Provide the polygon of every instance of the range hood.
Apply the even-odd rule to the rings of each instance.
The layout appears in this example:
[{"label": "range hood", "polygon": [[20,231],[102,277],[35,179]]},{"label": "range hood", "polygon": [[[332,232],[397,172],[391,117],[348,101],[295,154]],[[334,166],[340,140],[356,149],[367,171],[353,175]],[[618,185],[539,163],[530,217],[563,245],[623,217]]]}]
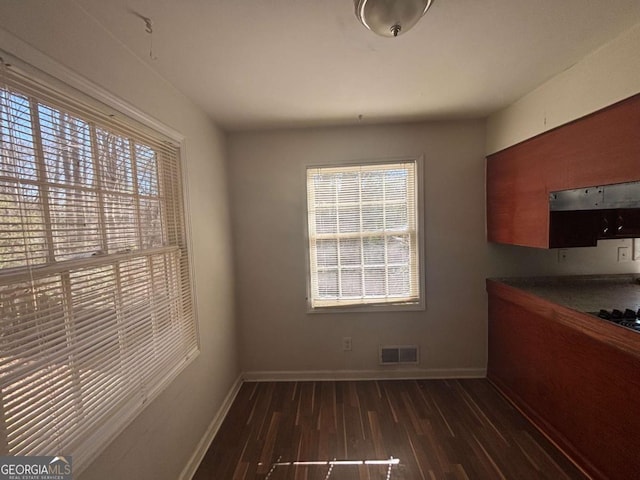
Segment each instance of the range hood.
[{"label": "range hood", "polygon": [[552,192],[549,195],[550,224],[549,237],[549,248],[561,248],[591,246],[596,246],[598,239],[616,239],[640,237],[640,182],[630,182],[618,184],[598,186]]},{"label": "range hood", "polygon": [[629,209],[640,208],[640,182],[625,183],[551,192],[549,196],[549,201],[550,211],[602,210],[607,209]]}]

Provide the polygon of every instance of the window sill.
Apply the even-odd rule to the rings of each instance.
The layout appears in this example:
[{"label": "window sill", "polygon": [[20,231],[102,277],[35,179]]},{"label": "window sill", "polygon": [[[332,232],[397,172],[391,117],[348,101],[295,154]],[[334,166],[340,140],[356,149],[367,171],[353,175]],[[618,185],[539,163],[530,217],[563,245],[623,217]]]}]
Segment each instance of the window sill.
[{"label": "window sill", "polygon": [[357,305],[346,306],[337,306],[315,307],[307,306],[307,314],[324,314],[347,313],[364,313],[387,312],[418,311],[422,311],[426,309],[424,301],[416,303],[394,304]]}]

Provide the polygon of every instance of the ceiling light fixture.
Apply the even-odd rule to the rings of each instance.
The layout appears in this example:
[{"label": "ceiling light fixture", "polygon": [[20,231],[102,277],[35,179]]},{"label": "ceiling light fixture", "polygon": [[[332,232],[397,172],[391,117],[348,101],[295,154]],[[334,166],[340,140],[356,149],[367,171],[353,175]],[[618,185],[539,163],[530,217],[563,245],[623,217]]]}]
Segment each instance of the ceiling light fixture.
[{"label": "ceiling light fixture", "polygon": [[356,7],[356,16],[365,27],[379,35],[387,37],[396,37],[412,28],[428,10],[432,3],[432,0],[354,0]]}]

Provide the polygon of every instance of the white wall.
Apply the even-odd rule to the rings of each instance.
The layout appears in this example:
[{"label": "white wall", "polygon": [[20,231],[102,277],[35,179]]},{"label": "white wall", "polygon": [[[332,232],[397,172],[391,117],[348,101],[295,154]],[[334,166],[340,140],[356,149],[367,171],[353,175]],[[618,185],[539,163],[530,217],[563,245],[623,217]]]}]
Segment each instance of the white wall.
[{"label": "white wall", "polygon": [[233,279],[224,151],[224,136],[205,115],[86,16],[71,0],[0,2],[0,48],[48,71],[58,63],[78,73],[141,110],[180,132],[186,137],[186,161],[192,229],[193,253],[201,347],[201,355],[158,397],[142,413],[80,476],[80,480],[100,479],[174,480],[180,476],[239,374],[233,304]]},{"label": "white wall", "polygon": [[508,107],[491,115],[487,122],[486,154],[493,153],[519,142],[603,108],[640,92],[640,23],[636,26],[600,48],[567,70],[555,76]]},{"label": "white wall", "polygon": [[[422,351],[421,370],[401,374],[454,375],[481,375],[486,364],[486,304],[484,290],[487,250],[484,233],[484,121],[465,122],[353,127],[231,134],[228,141],[230,183],[236,266],[237,313],[241,330],[241,351],[244,371],[252,378],[278,377],[299,376],[356,377],[392,375],[395,370],[376,365],[378,344],[420,344]],[[426,284],[427,310],[419,312],[306,314],[305,217],[305,166],[421,154],[425,157]],[[345,335],[353,338],[353,351],[342,352],[341,340]]]}]

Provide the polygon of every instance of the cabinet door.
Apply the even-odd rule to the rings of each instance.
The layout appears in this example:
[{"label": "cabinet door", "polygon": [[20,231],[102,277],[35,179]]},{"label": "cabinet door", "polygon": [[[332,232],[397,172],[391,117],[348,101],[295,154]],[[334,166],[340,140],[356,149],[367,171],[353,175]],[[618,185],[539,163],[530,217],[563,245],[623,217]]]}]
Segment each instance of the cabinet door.
[{"label": "cabinet door", "polygon": [[540,139],[548,143],[562,168],[562,174],[557,178],[549,178],[548,186],[550,191],[627,182],[640,180],[640,94],[613,105],[581,119],[554,130]]},{"label": "cabinet door", "polygon": [[522,152],[510,150],[501,152],[488,158],[486,166],[487,214],[487,233],[488,241],[502,243],[543,248],[549,248],[549,220],[548,193],[546,189],[548,162],[548,157],[544,157],[539,161],[526,151]]}]

